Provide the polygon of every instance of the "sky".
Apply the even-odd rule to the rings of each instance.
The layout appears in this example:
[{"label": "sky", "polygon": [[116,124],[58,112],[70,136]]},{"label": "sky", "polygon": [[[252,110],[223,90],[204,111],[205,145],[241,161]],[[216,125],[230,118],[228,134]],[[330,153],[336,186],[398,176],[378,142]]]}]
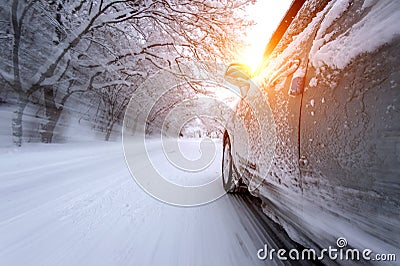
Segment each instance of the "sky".
[{"label": "sky", "polygon": [[248,35],[247,37],[249,46],[245,50],[240,53],[240,61],[250,66],[254,70],[261,61],[264,50],[268,42],[270,37],[278,25],[288,9],[292,1],[293,0],[258,0],[255,4],[248,7],[247,12],[250,18],[254,20],[256,24],[248,31]]}]

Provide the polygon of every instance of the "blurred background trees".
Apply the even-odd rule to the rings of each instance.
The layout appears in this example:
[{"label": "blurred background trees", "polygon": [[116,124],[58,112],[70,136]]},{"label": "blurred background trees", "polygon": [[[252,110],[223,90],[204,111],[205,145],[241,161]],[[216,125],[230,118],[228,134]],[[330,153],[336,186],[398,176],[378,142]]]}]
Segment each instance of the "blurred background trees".
[{"label": "blurred background trees", "polygon": [[208,0],[204,1],[178,0],[138,0],[132,1],[112,0],[80,1],[72,0],[0,0],[0,29],[1,35],[0,54],[1,106],[7,105],[14,110],[11,125],[14,145],[20,146],[24,140],[39,141],[47,143],[53,142],[56,136],[61,136],[64,129],[60,124],[60,120],[68,121],[68,116],[78,117],[85,120],[93,127],[104,133],[105,139],[109,139],[115,125],[121,123],[125,107],[136,88],[150,75],[160,69],[168,68],[175,64],[182,65],[192,61],[206,61],[228,63],[234,59],[236,50],[243,44],[244,31],[250,23],[244,16],[244,8],[254,0]]}]

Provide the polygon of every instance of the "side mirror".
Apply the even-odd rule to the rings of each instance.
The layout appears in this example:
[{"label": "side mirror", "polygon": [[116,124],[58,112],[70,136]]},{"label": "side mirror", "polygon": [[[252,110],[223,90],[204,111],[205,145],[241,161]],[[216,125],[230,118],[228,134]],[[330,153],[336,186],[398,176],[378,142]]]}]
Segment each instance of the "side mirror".
[{"label": "side mirror", "polygon": [[250,81],[251,77],[250,73],[250,69],[247,65],[238,63],[233,63],[228,66],[228,67],[225,73],[224,78],[224,79],[233,85],[238,87],[240,90],[242,98],[244,98],[247,94],[250,88]]}]

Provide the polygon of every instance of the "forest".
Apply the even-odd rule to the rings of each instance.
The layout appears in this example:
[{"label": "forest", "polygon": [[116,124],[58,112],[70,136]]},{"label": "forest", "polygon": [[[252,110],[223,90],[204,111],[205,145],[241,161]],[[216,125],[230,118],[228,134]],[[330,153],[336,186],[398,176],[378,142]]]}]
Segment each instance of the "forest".
[{"label": "forest", "polygon": [[[245,29],[253,23],[243,15],[246,6],[253,4],[254,0],[212,0],[200,1],[178,0],[97,0],[91,1],[51,0],[1,0],[0,5],[1,58],[0,65],[0,104],[1,118],[8,121],[11,139],[4,139],[19,147],[25,142],[38,142],[49,143],[68,140],[68,135],[80,135],[82,124],[108,141],[114,131],[118,133],[127,106],[133,94],[147,78],[162,70],[166,70],[177,76],[184,77],[187,82],[164,97],[164,112],[173,107],[174,103],[182,99],[208,93],[200,81],[187,76],[187,71],[180,71],[196,62],[209,62],[217,64],[227,64],[234,60],[238,50],[245,45]],[[146,104],[139,99],[137,113]],[[78,126],[74,128],[74,120]]]}]

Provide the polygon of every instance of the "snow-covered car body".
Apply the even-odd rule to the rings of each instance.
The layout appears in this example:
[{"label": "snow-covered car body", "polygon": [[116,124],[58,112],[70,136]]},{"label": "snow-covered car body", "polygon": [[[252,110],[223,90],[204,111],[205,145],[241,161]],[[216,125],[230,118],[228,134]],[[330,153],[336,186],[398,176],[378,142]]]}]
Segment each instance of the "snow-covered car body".
[{"label": "snow-covered car body", "polygon": [[261,140],[262,122],[255,122],[265,106],[258,103],[260,95],[252,93],[253,87],[236,106],[236,113],[226,128],[224,146],[230,146],[224,158],[231,152],[234,184],[245,183],[252,194],[262,199],[264,212],[286,229],[290,236],[301,243],[322,248],[334,245],[337,238],[346,237],[350,246],[368,248],[376,252],[397,252],[400,245],[400,115],[400,27],[400,1],[317,1],[305,1],[288,27],[279,38],[271,51],[266,52],[265,61],[257,76],[260,92],[267,101],[275,123],[274,129],[276,134],[274,153],[271,163],[259,149]]}]

